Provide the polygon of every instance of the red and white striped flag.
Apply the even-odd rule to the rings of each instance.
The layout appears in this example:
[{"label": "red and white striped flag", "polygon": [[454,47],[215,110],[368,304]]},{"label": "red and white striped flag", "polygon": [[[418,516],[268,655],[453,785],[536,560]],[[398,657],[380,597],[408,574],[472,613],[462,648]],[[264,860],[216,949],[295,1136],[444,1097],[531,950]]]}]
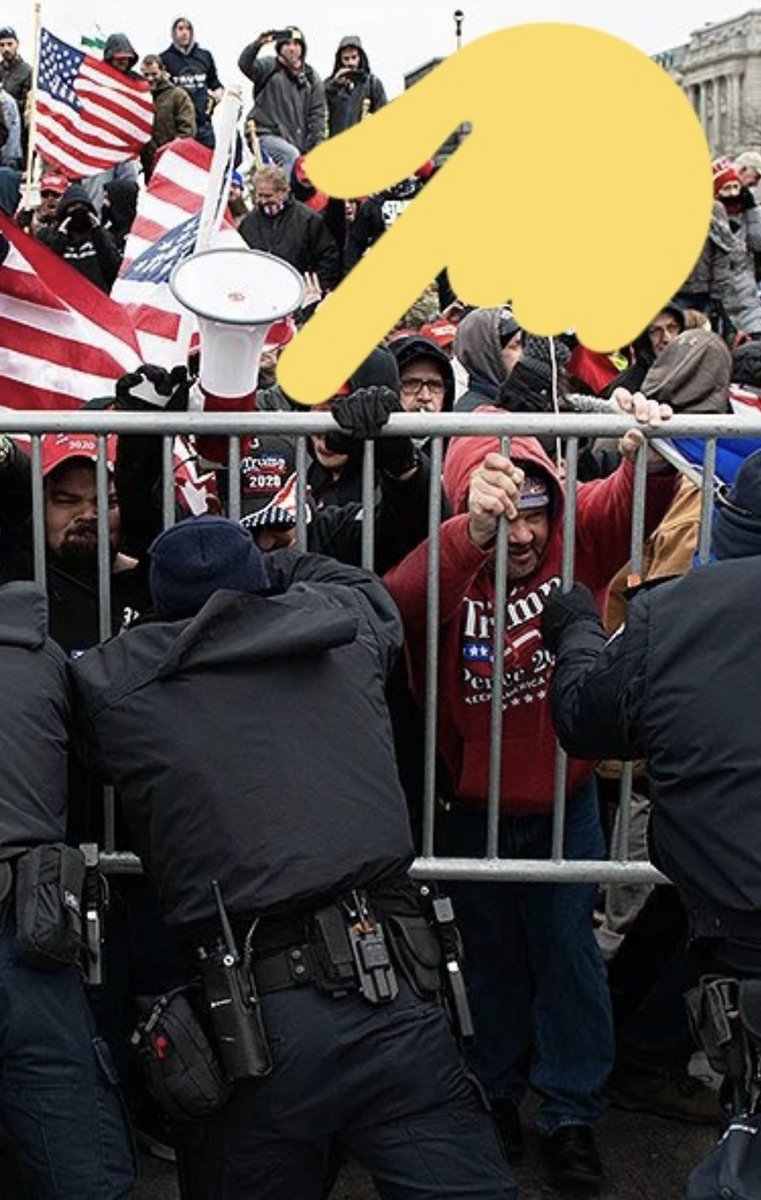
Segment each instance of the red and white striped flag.
[{"label": "red and white striped flag", "polygon": [[147,82],[139,77],[117,71],[108,64],[66,43],[43,28],[41,32],[39,66],[36,96],[36,129],[35,148],[45,161],[54,165],[70,178],[82,178],[113,167],[117,164],[136,157],[151,135],[154,117],[153,99]]},{"label": "red and white striped flag", "polygon": [[[155,162],[149,185],[139,198],[137,215],[127,240],[124,260],[111,294],[130,314],[145,362],[170,368],[185,359],[186,348],[177,346],[184,310],[171,293],[168,280],[173,266],[193,251],[198,233],[200,215],[209,185],[212,151],[193,139],[177,139],[162,148]],[[245,245],[231,224],[224,236],[227,244]]]},{"label": "red and white striped flag", "polygon": [[10,218],[0,213],[0,376],[3,380],[0,405],[21,409],[48,408],[79,408],[84,401],[113,393],[113,382],[123,374],[137,369],[141,360],[138,344],[128,313],[51,250],[22,231]]}]

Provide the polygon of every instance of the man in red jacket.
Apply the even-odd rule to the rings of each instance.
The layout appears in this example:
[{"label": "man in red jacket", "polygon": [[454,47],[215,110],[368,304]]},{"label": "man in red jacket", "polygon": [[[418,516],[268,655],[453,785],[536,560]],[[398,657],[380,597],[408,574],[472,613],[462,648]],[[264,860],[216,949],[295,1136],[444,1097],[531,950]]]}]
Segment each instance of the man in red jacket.
[{"label": "man in red jacket", "polygon": [[[449,776],[451,807],[440,828],[445,853],[481,858],[485,850],[491,707],[495,535],[502,516],[508,520],[508,552],[499,857],[545,859],[551,856],[555,742],[548,696],[553,657],[543,644],[539,620],[547,595],[561,584],[563,490],[557,470],[535,438],[511,438],[509,459],[499,453],[497,438],[453,438],[445,461],[444,486],[456,515],[441,529],[438,750]],[[536,1120],[555,1184],[595,1189],[603,1177],[591,1127],[604,1110],[603,1089],[612,1065],[613,1047],[609,998],[602,959],[592,933],[595,884],[466,883],[452,888],[465,941],[477,1035],[473,1064],[491,1095],[509,1156],[520,1157],[522,1144],[518,1107],[529,1082],[545,1098]],[[635,456],[643,435],[634,428],[621,440],[622,464],[610,477],[578,486],[574,576],[588,585],[601,608],[610,578],[629,557]],[[422,544],[385,577],[404,619],[412,687],[421,704],[425,696],[427,544]],[[600,859],[606,856],[590,762],[569,761],[564,853],[568,859]],[[653,453],[649,468],[646,527],[653,530],[676,495],[676,473]],[[653,427],[671,414],[668,408],[622,391],[616,395],[623,410]]]}]

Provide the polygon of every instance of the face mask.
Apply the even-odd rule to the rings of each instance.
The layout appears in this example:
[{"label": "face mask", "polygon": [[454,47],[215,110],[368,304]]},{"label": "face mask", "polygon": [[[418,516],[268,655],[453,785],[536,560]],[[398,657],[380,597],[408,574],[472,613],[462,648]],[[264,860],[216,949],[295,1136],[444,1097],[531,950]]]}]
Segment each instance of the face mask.
[{"label": "face mask", "polygon": [[276,216],[284,209],[286,201],[284,197],[281,201],[258,201],[257,203],[260,210],[264,215],[271,218]]},{"label": "face mask", "polygon": [[734,215],[741,213],[743,210],[743,203],[741,197],[737,196],[733,196],[731,197],[719,197],[727,213]]}]

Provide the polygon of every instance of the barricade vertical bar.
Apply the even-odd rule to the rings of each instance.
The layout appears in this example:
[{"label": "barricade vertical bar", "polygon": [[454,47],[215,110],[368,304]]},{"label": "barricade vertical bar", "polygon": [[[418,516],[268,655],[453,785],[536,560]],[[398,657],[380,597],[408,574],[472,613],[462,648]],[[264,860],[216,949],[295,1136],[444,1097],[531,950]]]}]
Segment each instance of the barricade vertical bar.
[{"label": "barricade vertical bar", "polygon": [[32,483],[32,517],[34,572],[35,581],[44,588],[46,587],[46,537],[44,507],[44,487],[42,475],[42,451],[41,436],[36,434],[32,436],[31,447]]},{"label": "barricade vertical bar", "polygon": [[[566,452],[565,503],[564,512],[562,566],[562,590],[569,591],[573,583],[575,560],[575,540],[577,505],[578,459],[578,438],[571,438],[567,440]],[[558,743],[556,750],[554,789],[552,844],[552,856],[555,861],[562,861],[563,855],[567,773],[567,756]]]},{"label": "barricade vertical bar", "polygon": [[362,518],[362,555],[361,562],[364,569],[372,570],[374,566],[374,528],[375,466],[374,441],[367,439],[364,444],[362,479],[362,503],[363,509]]},{"label": "barricade vertical bar", "polygon": [[239,435],[233,435],[229,437],[228,448],[228,515],[230,519],[237,522],[241,520],[241,443]]},{"label": "barricade vertical bar", "polygon": [[[636,461],[632,505],[632,523],[630,549],[630,578],[633,584],[640,581],[643,568],[648,447],[646,443],[638,450]],[[633,775],[633,763],[624,761],[619,792],[619,833],[618,856],[620,861],[628,861]]]},{"label": "barricade vertical bar", "polygon": [[[486,853],[488,858],[494,858],[498,856],[503,728],[503,699],[505,620],[507,588],[508,554],[508,521],[503,518],[498,521],[495,555],[495,576],[492,654],[492,690],[490,720],[490,742]],[[510,437],[503,437],[500,441],[500,452],[507,457],[510,452]]]},{"label": "barricade vertical bar", "polygon": [[296,543],[299,551],[306,551],[307,547],[307,448],[305,436],[299,436],[296,445],[296,469],[297,473],[296,494]]},{"label": "barricade vertical bar", "polygon": [[[112,630],[111,591],[111,574],[109,484],[107,449],[107,436],[98,434],[96,470],[97,523],[99,622],[100,641],[110,638]],[[104,812],[104,844],[106,852],[115,850],[115,799],[113,787],[109,785],[103,788]]]},{"label": "barricade vertical bar", "polygon": [[99,616],[99,634],[101,641],[110,638],[112,630],[111,607],[111,563],[109,517],[109,484],[107,450],[107,439],[105,435],[98,435],[97,444],[96,479],[97,509],[97,541]]},{"label": "barricade vertical bar", "polygon": [[170,528],[175,522],[174,454],[174,436],[167,435],[162,438],[162,522],[164,530]]},{"label": "barricade vertical bar", "polygon": [[710,559],[713,507],[713,502],[717,449],[716,439],[707,440],[704,446],[704,453],[703,476],[701,490],[701,507],[698,557],[701,564],[707,563]]},{"label": "barricade vertical bar", "polygon": [[424,767],[423,856],[430,857],[434,852],[436,794],[436,758],[438,679],[438,649],[439,645],[441,485],[443,451],[442,437],[435,437],[431,446],[429,500],[426,653],[426,689]]}]

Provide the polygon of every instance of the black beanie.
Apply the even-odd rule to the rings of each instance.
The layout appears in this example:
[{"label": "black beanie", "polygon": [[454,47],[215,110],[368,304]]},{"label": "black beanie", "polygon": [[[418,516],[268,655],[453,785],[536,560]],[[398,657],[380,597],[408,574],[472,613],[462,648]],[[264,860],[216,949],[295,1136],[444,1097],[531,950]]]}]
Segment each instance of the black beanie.
[{"label": "black beanie", "polygon": [[157,537],[150,548],[150,565],[149,580],[154,609],[157,615],[174,619],[194,615],[218,589],[226,589],[259,594],[269,588],[269,580],[262,555],[250,536],[238,523],[222,517],[205,514],[180,521]]},{"label": "black beanie", "polygon": [[715,507],[712,531],[712,556],[719,560],[761,555],[761,449],[748,456],[739,469],[734,482],[724,498],[719,497]]}]

